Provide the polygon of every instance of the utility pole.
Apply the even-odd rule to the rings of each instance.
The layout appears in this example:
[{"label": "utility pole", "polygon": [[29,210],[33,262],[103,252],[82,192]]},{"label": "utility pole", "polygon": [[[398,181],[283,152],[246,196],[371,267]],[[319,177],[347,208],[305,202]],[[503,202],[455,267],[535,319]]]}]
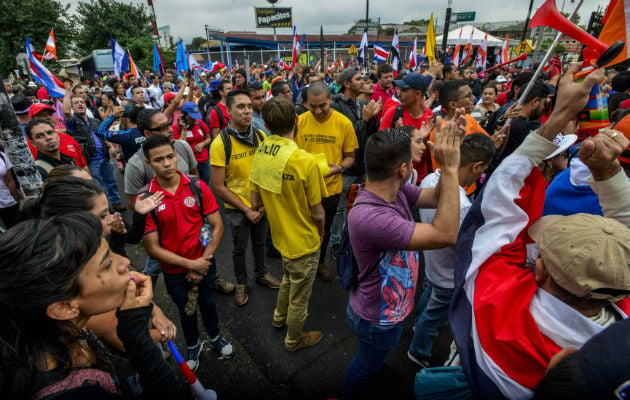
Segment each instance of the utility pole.
[{"label": "utility pole", "polygon": [[452,10],[451,5],[453,0],[449,0],[448,3],[448,8],[446,9],[446,13],[444,27],[442,46],[442,52],[444,56],[446,55],[447,43],[451,17]]},{"label": "utility pole", "polygon": [[527,16],[521,37],[521,42],[526,39],[528,30],[528,26],[530,22],[530,19],[533,6],[533,1],[535,0],[530,0],[528,12]]},{"label": "utility pole", "polygon": [[366,29],[369,30],[369,0],[366,0],[366,14],[365,21]]},{"label": "utility pole", "polygon": [[206,46],[208,62],[209,64],[211,61],[210,57],[209,44],[209,33],[208,26],[207,24],[205,25],[206,39],[207,39]]}]

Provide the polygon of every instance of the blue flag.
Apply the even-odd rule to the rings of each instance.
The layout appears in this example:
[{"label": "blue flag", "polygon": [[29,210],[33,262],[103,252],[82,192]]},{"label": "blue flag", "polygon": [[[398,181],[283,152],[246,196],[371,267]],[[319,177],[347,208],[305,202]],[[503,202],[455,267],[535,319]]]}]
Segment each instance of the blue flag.
[{"label": "blue flag", "polygon": [[153,71],[157,72],[160,77],[164,76],[165,74],[164,64],[162,58],[161,53],[157,44],[158,43],[154,43],[153,50]]},{"label": "blue flag", "polygon": [[128,52],[123,49],[116,41],[113,37],[110,36],[114,69],[114,72],[117,77],[119,77],[121,72],[129,72],[129,57]]},{"label": "blue flag", "polygon": [[177,74],[180,74],[182,70],[186,72],[188,71],[188,59],[183,42],[180,38],[178,44],[176,58],[176,62]]}]

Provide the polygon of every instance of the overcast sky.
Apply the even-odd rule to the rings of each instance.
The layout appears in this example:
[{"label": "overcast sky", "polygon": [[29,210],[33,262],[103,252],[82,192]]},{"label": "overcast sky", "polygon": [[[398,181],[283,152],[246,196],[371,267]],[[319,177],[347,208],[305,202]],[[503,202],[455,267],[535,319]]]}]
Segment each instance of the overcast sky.
[{"label": "overcast sky", "polygon": [[[255,31],[254,6],[265,7],[271,5],[263,0],[153,0],[158,26],[170,25],[172,36],[176,39],[180,37],[189,42],[194,36],[205,36],[204,24],[227,31]],[[366,0],[279,0],[277,7],[293,7],[293,22],[297,27],[299,33],[318,34],[320,25],[324,25],[324,33],[344,33],[352,26],[354,21],[365,17]],[[381,23],[401,23],[405,20],[429,18],[432,11],[438,24],[443,25],[447,0],[371,0],[369,14],[371,19],[381,17]],[[454,0],[452,4],[453,12],[477,11],[475,22],[487,22],[525,19],[529,2],[525,0]],[[582,19],[581,23],[586,25],[591,12],[596,10],[598,6],[606,7],[608,0],[584,0],[580,13]],[[577,3],[571,4],[571,0],[566,0],[565,11],[571,11]],[[147,0],[119,0],[141,4],[147,4]],[[544,0],[535,0],[533,12],[542,4]],[[278,29],[278,33],[287,34],[292,33],[289,28]],[[258,33],[271,33],[272,29],[259,29]],[[66,3],[77,4],[78,0],[61,0]],[[558,9],[562,8],[562,0],[557,0]]]}]

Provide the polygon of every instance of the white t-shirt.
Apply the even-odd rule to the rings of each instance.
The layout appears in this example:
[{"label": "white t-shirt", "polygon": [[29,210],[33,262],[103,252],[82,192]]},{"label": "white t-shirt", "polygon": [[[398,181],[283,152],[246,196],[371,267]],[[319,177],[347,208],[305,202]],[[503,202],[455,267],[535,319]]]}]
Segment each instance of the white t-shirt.
[{"label": "white t-shirt", "polygon": [[0,151],[0,208],[6,208],[15,205],[17,203],[11,194],[9,189],[5,182],[5,175],[12,172],[8,171],[12,168],[11,162],[6,154]]},{"label": "white t-shirt", "polygon": [[[455,250],[454,246],[436,250],[428,250],[424,251],[426,276],[431,283],[441,288],[454,288],[454,264]],[[472,204],[466,195],[466,191],[461,187],[459,188],[460,196],[460,226]],[[422,181],[420,187],[423,188],[435,188],[439,182],[440,170],[438,169],[433,173],[426,176]],[[432,223],[436,213],[436,209],[419,209],[420,216],[423,223]]]}]

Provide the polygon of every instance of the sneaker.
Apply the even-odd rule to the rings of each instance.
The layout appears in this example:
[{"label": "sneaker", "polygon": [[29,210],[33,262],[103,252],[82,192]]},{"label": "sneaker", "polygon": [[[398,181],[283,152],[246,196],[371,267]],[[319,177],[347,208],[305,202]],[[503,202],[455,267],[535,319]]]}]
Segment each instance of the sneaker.
[{"label": "sneaker", "polygon": [[247,285],[236,285],[235,292],[235,301],[238,306],[242,306],[246,304],[248,300],[248,289]]},{"label": "sneaker", "polygon": [[216,290],[224,294],[232,294],[235,290],[235,286],[234,284],[223,279],[219,277],[217,277],[215,281],[215,290]]},{"label": "sneaker", "polygon": [[429,368],[430,364],[427,357],[419,356],[421,355],[416,355],[411,352],[411,350],[410,349],[407,353],[408,358],[422,368]]},{"label": "sneaker", "polygon": [[210,345],[225,358],[229,358],[233,357],[234,353],[234,349],[232,345],[228,340],[224,338],[219,335],[218,334],[215,338],[210,340]]},{"label": "sneaker", "polygon": [[204,346],[203,342],[198,342],[194,347],[188,347],[186,362],[191,371],[195,372],[199,365],[199,357]]},{"label": "sneaker", "polygon": [[279,288],[281,283],[278,279],[274,277],[269,273],[268,272],[263,276],[261,277],[256,279],[257,283],[258,283],[272,289],[277,289]]},{"label": "sneaker", "polygon": [[325,264],[321,263],[322,264],[319,264],[317,273],[321,280],[328,282],[331,282],[333,279],[331,271],[327,268]]},{"label": "sneaker", "polygon": [[281,329],[286,325],[286,321],[278,322],[277,322],[274,320],[272,324],[275,329]]},{"label": "sneaker", "polygon": [[323,333],[319,331],[312,331],[303,333],[299,343],[295,346],[290,348],[287,346],[287,350],[292,352],[295,351],[313,346],[320,342],[323,337]]}]

